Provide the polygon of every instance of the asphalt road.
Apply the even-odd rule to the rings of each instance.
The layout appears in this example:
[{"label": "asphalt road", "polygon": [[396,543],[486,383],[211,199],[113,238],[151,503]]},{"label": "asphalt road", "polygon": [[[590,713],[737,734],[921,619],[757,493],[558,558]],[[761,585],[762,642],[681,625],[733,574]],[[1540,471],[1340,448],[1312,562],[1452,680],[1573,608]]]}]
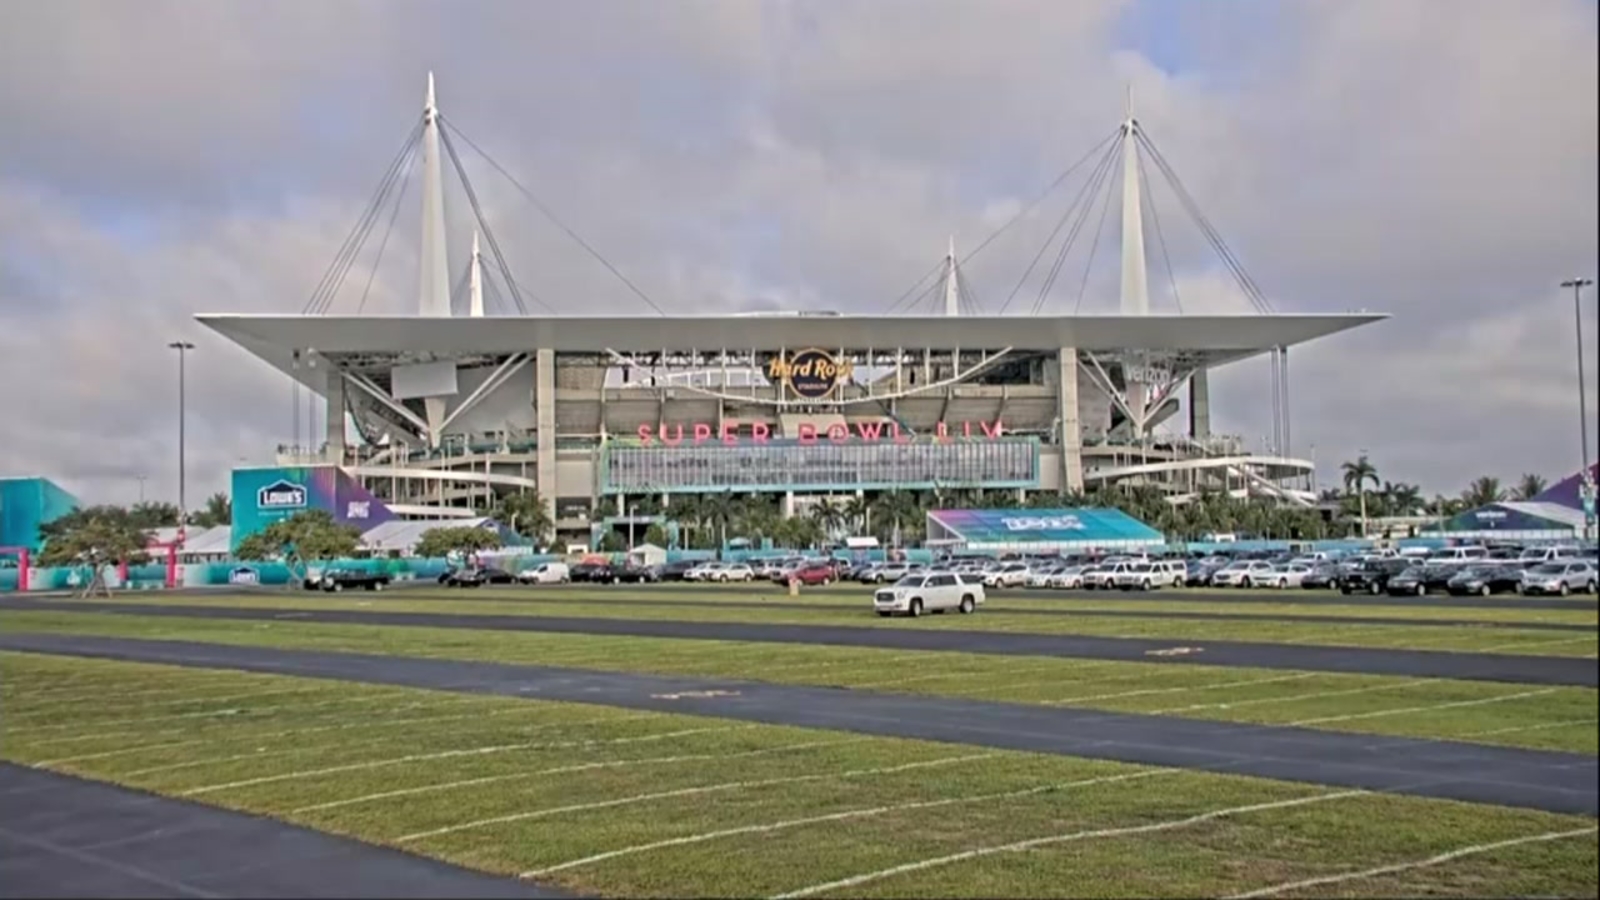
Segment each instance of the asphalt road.
[{"label": "asphalt road", "polygon": [[379,897],[404,898],[546,898],[571,896],[527,882],[470,871],[429,859],[259,817],[12,764],[0,763],[0,897],[169,898],[264,897],[287,898]]},{"label": "asphalt road", "polygon": [[271,620],[349,624],[450,628],[865,647],[1074,658],[1404,676],[1589,687],[1600,687],[1600,667],[1594,659],[1231,641],[1131,638],[979,631],[924,627],[918,620],[901,620],[901,627],[840,626],[508,615],[463,615],[355,610],[287,609],[21,600],[0,600],[0,609],[69,611],[254,621]]},{"label": "asphalt road", "polygon": [[1600,811],[1595,757],[1571,753],[1078,709],[699,678],[668,677],[562,668],[217,645],[201,643],[40,634],[0,634],[0,649],[288,675],[659,711],[1200,770],[1594,816]]},{"label": "asphalt road", "polygon": [[[1598,626],[1589,624],[1481,620],[1304,614],[1129,610],[1090,607],[1070,608],[1019,605],[995,606],[994,600],[1012,600],[1012,595],[991,592],[984,611],[991,615],[1013,615],[1238,621],[1388,626],[1501,628],[1596,633]],[[580,599],[540,597],[540,589],[518,590],[512,597],[502,593],[484,595],[477,589],[467,590],[438,589],[427,592],[427,599],[456,600],[496,603],[599,603],[615,606],[708,608],[713,609],[788,609],[804,611],[825,610],[860,613],[870,606],[869,594],[853,602],[845,597],[832,602],[791,602],[783,597],[743,600],[677,600],[631,597],[608,597],[601,593]],[[416,589],[371,596],[373,600],[415,601],[422,591]],[[1113,596],[1103,598],[1111,602],[1121,598]]]}]

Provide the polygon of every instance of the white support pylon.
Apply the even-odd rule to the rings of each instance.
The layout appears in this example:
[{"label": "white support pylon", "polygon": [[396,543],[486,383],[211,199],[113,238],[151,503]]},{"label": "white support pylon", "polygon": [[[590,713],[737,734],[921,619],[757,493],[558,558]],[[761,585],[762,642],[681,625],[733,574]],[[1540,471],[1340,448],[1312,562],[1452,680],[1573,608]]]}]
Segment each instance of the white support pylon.
[{"label": "white support pylon", "polygon": [[483,290],[480,249],[478,232],[474,231],[472,245],[469,273],[469,317],[482,317],[484,313]]},{"label": "white support pylon", "polygon": [[947,255],[944,304],[945,316],[959,316],[959,286],[956,255],[953,235],[949,239]]},{"label": "white support pylon", "polygon": [[[1138,124],[1132,112],[1130,87],[1125,119],[1121,131],[1121,145],[1123,166],[1120,312],[1126,316],[1147,316],[1149,312],[1147,266],[1142,217],[1142,196],[1138,149]],[[1142,361],[1130,357],[1124,361],[1125,400],[1127,407],[1134,415],[1130,425],[1134,438],[1143,437],[1148,410],[1149,387]]]},{"label": "white support pylon", "polygon": [[423,118],[422,148],[423,156],[420,288],[418,312],[421,316],[446,317],[451,315],[450,290],[450,272],[447,255],[442,163],[438,116],[433,73],[429,72]]}]

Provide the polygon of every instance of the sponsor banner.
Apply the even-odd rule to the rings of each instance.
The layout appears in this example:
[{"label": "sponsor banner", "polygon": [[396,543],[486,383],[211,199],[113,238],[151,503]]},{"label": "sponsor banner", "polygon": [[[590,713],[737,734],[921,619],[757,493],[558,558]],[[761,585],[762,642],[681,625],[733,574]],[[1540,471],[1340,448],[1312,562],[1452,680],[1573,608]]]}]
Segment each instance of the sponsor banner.
[{"label": "sponsor banner", "polygon": [[958,440],[998,440],[1004,436],[1003,421],[937,422],[932,431],[915,435],[902,429],[897,422],[879,420],[867,422],[835,423],[821,430],[811,423],[800,423],[793,438],[776,438],[767,422],[755,422],[743,428],[736,423],[725,422],[718,426],[708,422],[647,424],[639,425],[636,434],[639,445],[648,446],[658,444],[666,446],[699,445],[714,441],[729,446],[791,442],[806,445],[827,442],[839,444],[854,443],[888,443],[905,444],[935,442],[942,443]]},{"label": "sponsor banner", "polygon": [[233,474],[232,493],[233,501],[232,544],[235,549],[244,538],[263,530],[275,522],[312,509],[327,511],[338,523],[353,526],[364,532],[394,517],[388,508],[341,468],[329,466],[236,469]]}]

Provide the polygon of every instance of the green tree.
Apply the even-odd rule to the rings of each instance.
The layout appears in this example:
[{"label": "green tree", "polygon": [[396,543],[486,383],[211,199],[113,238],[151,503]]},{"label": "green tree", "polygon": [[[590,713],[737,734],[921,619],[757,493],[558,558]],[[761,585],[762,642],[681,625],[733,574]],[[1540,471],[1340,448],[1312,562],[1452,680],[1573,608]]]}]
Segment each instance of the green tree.
[{"label": "green tree", "polygon": [[306,510],[291,517],[277,521],[240,542],[236,555],[243,560],[264,560],[282,558],[291,573],[291,585],[305,578],[307,562],[352,557],[361,541],[361,531],[353,526],[338,524],[329,512],[322,510]]},{"label": "green tree", "polygon": [[540,493],[536,490],[498,495],[494,506],[478,510],[480,514],[495,519],[541,547],[547,546],[555,530],[555,524]]},{"label": "green tree", "polygon": [[136,504],[128,510],[128,514],[133,523],[142,528],[151,530],[164,527],[177,527],[180,523],[180,512],[175,504],[157,501],[144,501]]},{"label": "green tree", "polygon": [[620,552],[627,550],[626,540],[616,530],[607,530],[601,537],[598,549],[603,552],[611,553]]},{"label": "green tree", "polygon": [[664,548],[669,548],[670,538],[668,530],[660,523],[651,523],[645,531],[643,538],[644,543],[650,544]]},{"label": "green tree", "polygon": [[1547,480],[1537,474],[1529,473],[1522,475],[1514,492],[1516,499],[1527,501],[1544,492],[1548,485]]},{"label": "green tree", "polygon": [[230,525],[232,521],[232,512],[231,501],[226,494],[218,492],[208,498],[204,507],[191,515],[192,523],[198,526],[209,528]]},{"label": "green tree", "polygon": [[63,566],[77,563],[95,565],[97,579],[99,565],[119,563],[142,564],[148,560],[149,530],[128,510],[121,507],[105,505],[75,510],[40,527],[40,536],[44,545],[38,564],[48,567]]},{"label": "green tree", "polygon": [[1352,462],[1348,461],[1342,464],[1341,468],[1346,493],[1355,495],[1358,499],[1358,504],[1361,526],[1361,536],[1365,536],[1368,529],[1367,488],[1369,484],[1376,486],[1380,483],[1376,469],[1365,454]]},{"label": "green tree", "polygon": [[1474,508],[1502,501],[1506,498],[1506,493],[1501,486],[1499,479],[1491,476],[1481,476],[1473,481],[1462,495],[1462,499],[1468,508]]},{"label": "green tree", "polygon": [[447,556],[453,552],[471,553],[500,547],[502,542],[498,533],[488,528],[464,526],[430,528],[421,534],[414,550],[416,556],[427,558],[438,558]]}]

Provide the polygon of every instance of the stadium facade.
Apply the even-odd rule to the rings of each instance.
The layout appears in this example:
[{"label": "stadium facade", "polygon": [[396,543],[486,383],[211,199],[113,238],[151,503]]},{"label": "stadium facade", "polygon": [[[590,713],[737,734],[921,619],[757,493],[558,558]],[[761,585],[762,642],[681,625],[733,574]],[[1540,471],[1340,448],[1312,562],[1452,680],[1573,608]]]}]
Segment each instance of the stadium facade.
[{"label": "stadium facade", "polygon": [[[1287,348],[1384,318],[1375,314],[1201,316],[1151,313],[1147,291],[1137,121],[1130,116],[1120,131],[1122,177],[1121,308],[1117,316],[962,315],[960,266],[952,247],[942,277],[944,315],[855,315],[828,313],[696,316],[484,316],[484,267],[476,238],[467,264],[468,314],[454,316],[444,234],[440,120],[430,82],[419,130],[423,172],[422,274],[417,314],[404,316],[201,314],[202,322],[326,400],[325,443],[280,451],[279,466],[338,465],[400,518],[470,518],[504,492],[538,491],[563,531],[624,511],[624,498],[722,492],[777,494],[787,514],[825,498],[893,490],[1080,491],[1092,485],[1139,483],[1160,486],[1176,501],[1210,490],[1266,494],[1290,503],[1311,504],[1311,463],[1285,452],[1250,452],[1243,440],[1216,435],[1210,425],[1208,372],[1220,366],[1272,354],[1276,402],[1287,408]],[[347,418],[360,438],[346,440]]]}]

